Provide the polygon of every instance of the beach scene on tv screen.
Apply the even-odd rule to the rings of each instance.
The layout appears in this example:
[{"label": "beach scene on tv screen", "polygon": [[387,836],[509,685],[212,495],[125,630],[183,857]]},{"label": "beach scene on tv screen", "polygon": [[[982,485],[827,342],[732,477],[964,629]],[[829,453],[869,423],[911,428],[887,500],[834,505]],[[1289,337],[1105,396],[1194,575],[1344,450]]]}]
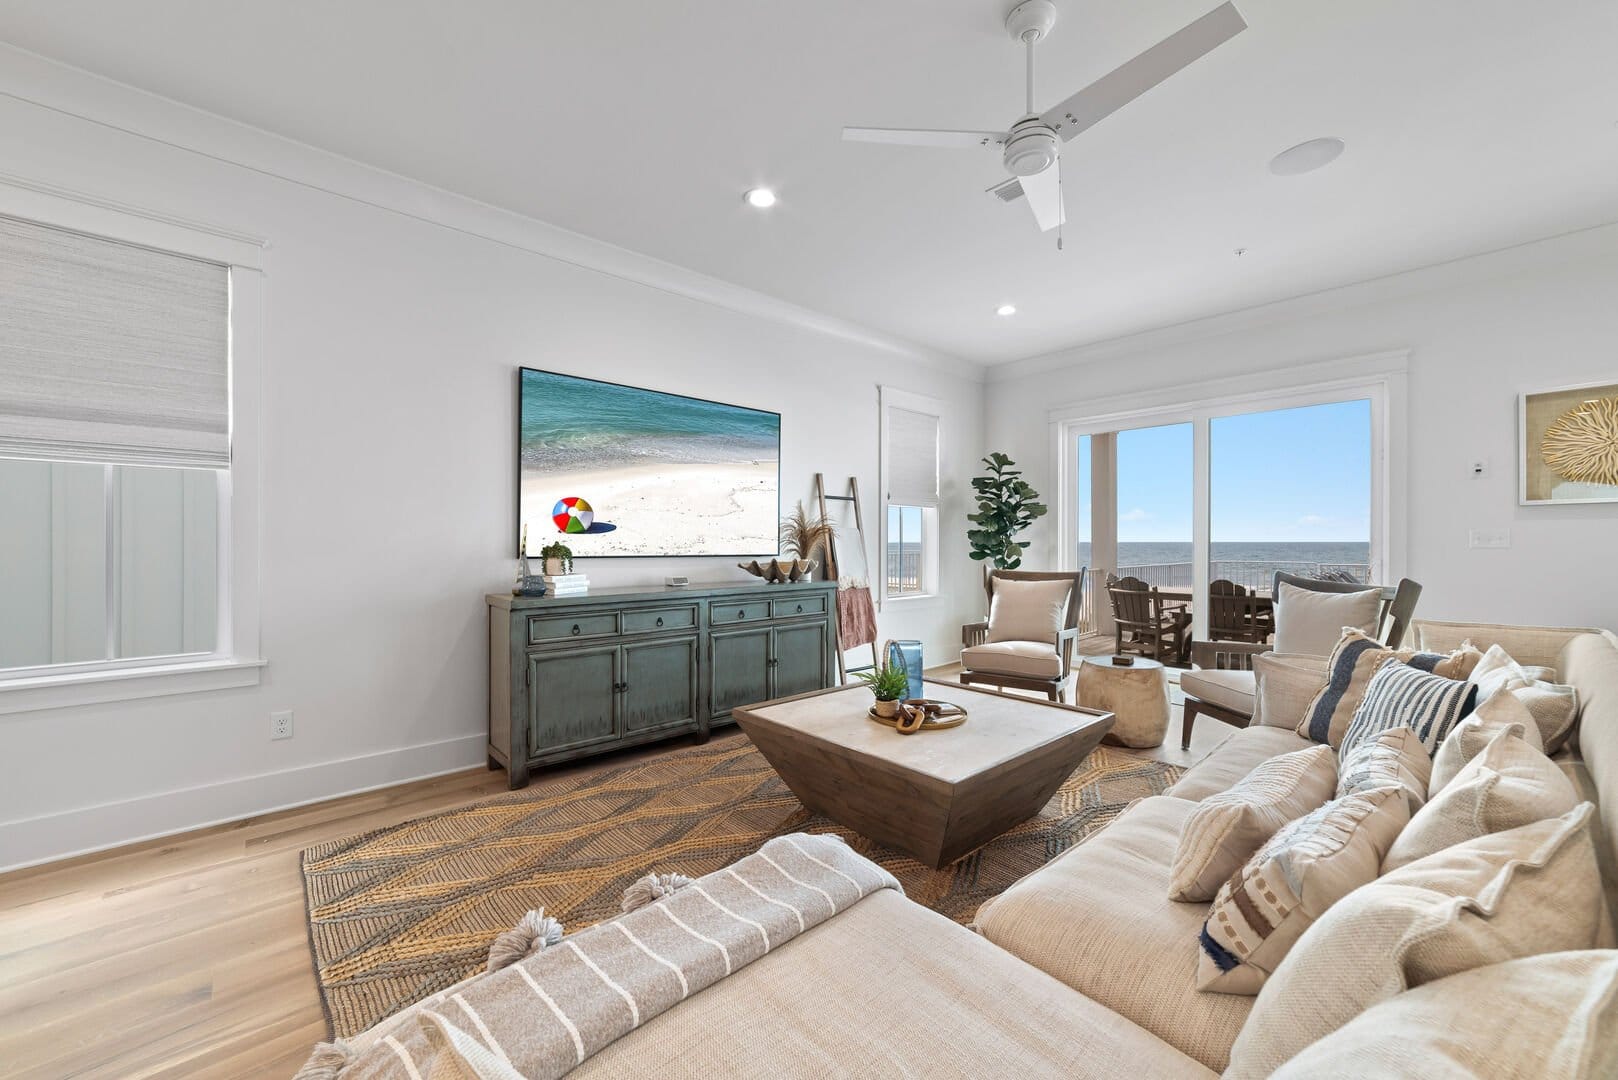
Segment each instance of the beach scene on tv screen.
[{"label": "beach scene on tv screen", "polygon": [[778,552],[780,419],[776,413],[524,368],[521,373],[521,411],[519,528],[526,526],[528,554],[536,556],[545,544],[561,539],[578,556],[759,556]]}]

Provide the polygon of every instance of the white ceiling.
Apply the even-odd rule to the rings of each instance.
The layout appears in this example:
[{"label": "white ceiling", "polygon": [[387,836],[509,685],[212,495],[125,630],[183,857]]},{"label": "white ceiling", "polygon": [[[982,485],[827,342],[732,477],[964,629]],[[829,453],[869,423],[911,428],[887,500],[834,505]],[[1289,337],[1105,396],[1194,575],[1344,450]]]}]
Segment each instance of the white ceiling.
[{"label": "white ceiling", "polygon": [[[645,0],[641,3],[510,0],[289,0],[255,4],[197,0],[2,0],[0,39],[150,91],[962,357],[996,363],[1263,303],[1618,219],[1618,5],[1609,0],[1236,0],[1251,29],[1065,147],[1066,252],[1034,227],[1025,203],[1002,204],[983,190],[1004,177],[996,154],[841,143],[840,125],[1004,128],[1022,112],[1022,54],[1000,27],[1010,0]],[[1058,0],[1062,19],[1040,51],[1039,102],[1049,106],[1214,6],[1216,0]],[[1322,134],[1346,139],[1348,151],[1328,170],[1292,179],[1271,177],[1266,162],[1279,149]],[[776,187],[782,201],[768,214],[745,208],[740,193],[757,183]],[[1009,320],[994,313],[1007,300],[1019,309]]]}]

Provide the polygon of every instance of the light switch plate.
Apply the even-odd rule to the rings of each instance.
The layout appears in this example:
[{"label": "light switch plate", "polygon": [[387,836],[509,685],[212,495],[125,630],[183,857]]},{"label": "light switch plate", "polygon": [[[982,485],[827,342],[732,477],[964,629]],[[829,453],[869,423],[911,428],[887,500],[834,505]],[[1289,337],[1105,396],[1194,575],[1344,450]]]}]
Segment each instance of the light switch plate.
[{"label": "light switch plate", "polygon": [[1475,549],[1504,549],[1510,547],[1510,531],[1506,529],[1471,529],[1469,535],[1469,547]]}]

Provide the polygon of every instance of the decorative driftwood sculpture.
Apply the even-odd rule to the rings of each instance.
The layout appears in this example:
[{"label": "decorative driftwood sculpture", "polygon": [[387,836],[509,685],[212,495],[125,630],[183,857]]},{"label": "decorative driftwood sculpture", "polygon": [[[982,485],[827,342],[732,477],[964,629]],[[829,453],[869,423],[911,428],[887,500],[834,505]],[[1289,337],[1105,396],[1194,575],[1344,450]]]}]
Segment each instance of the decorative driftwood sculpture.
[{"label": "decorative driftwood sculpture", "polygon": [[1541,444],[1541,452],[1546,465],[1563,478],[1570,481],[1612,485],[1618,483],[1618,398],[1597,398],[1585,402],[1563,414],[1547,428]]}]

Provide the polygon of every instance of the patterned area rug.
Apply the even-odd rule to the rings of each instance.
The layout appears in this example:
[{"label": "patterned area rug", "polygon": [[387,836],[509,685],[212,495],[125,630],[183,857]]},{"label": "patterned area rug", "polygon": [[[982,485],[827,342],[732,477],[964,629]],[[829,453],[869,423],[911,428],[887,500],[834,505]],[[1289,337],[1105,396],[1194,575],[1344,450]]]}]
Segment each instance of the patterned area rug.
[{"label": "patterned area rug", "polygon": [[493,937],[540,906],[573,932],[618,914],[622,889],[648,872],[675,872],[698,878],[756,850],[768,837],[795,831],[836,832],[899,878],[908,896],[961,923],[969,922],[980,904],[1101,827],[1133,800],[1162,792],[1183,770],[1118,749],[1101,746],[1083,762],[1040,814],[944,870],[933,870],[805,810],[748,740],[733,738],[676,750],[612,770],[533,784],[527,790],[304,850],[302,860],[311,941],[322,998],[335,1037],[351,1037],[401,1008],[482,968]]}]

